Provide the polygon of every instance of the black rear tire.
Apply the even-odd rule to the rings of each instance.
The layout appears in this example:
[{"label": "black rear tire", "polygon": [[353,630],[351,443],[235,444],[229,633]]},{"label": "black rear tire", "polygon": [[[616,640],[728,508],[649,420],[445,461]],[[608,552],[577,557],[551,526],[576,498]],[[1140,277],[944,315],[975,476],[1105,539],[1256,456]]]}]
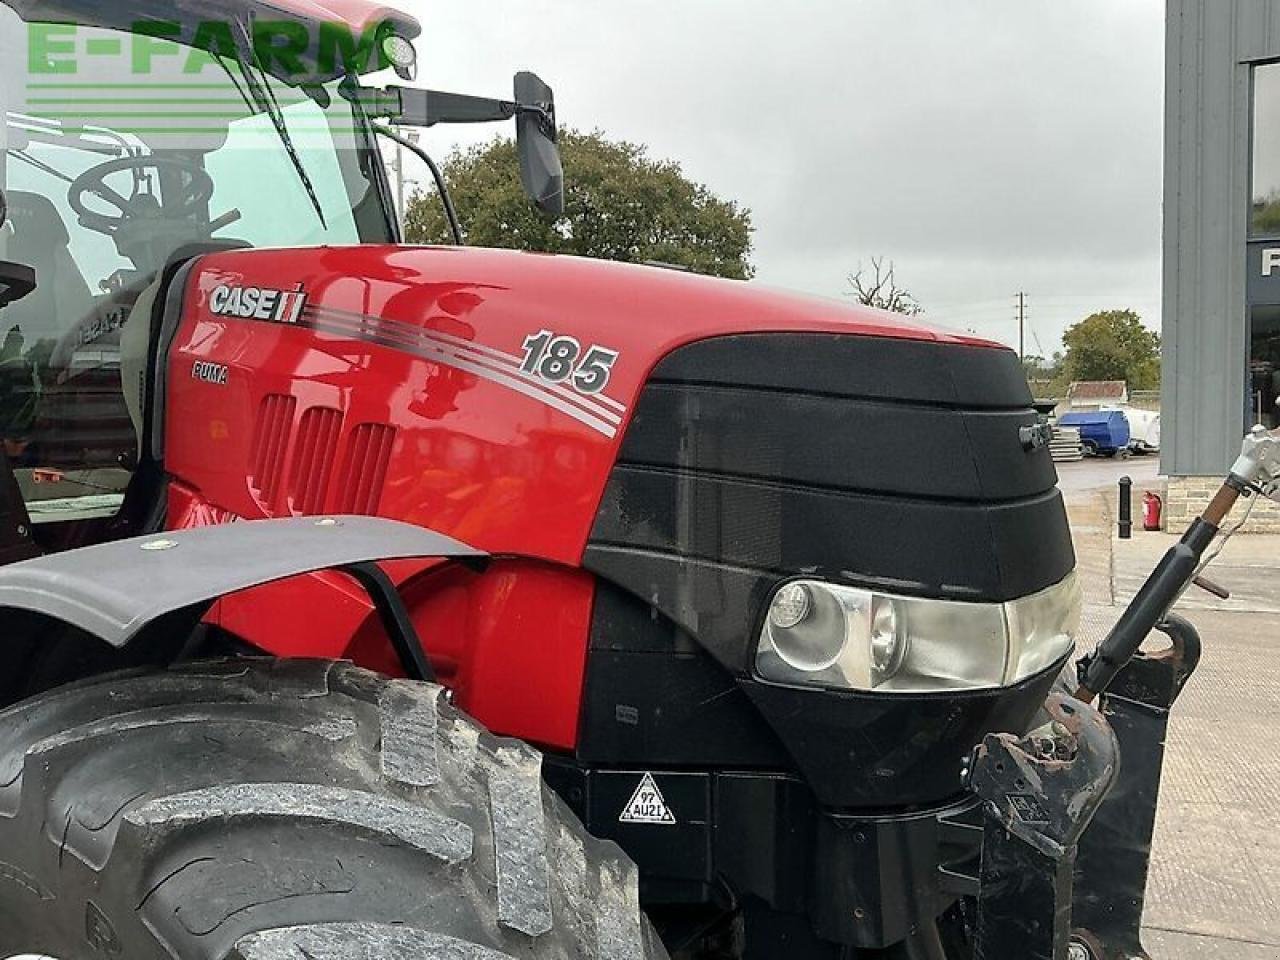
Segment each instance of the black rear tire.
[{"label": "black rear tire", "polygon": [[560,800],[541,782],[539,754],[521,742],[494,738],[450,706],[440,687],[389,680],[344,663],[252,660],[188,665],[161,672],[116,675],[62,688],[0,713],[0,958],[31,952],[69,960],[377,960],[538,958],[642,960],[667,956],[639,909],[636,869],[616,846],[589,838]]}]

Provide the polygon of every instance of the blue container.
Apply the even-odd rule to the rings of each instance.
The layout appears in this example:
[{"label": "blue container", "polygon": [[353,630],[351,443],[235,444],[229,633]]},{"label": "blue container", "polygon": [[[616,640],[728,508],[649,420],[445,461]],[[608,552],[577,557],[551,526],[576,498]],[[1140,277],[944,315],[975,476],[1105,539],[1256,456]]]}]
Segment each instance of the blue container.
[{"label": "blue container", "polygon": [[1111,454],[1128,447],[1130,440],[1130,429],[1128,421],[1123,411],[1113,410],[1067,413],[1058,419],[1058,425],[1066,427],[1074,427],[1079,429],[1083,444],[1095,452],[1103,454]]}]

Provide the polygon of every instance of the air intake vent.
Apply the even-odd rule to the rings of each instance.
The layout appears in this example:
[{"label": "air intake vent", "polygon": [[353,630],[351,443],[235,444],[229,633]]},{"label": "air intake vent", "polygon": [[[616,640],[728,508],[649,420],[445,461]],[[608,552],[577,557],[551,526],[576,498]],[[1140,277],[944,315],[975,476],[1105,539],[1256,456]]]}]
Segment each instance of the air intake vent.
[{"label": "air intake vent", "polygon": [[296,515],[311,515],[323,512],[326,497],[335,465],[339,436],[343,417],[341,410],[324,407],[313,407],[306,410],[301,417],[290,479],[290,509]]},{"label": "air intake vent", "polygon": [[287,448],[297,404],[295,397],[279,394],[269,394],[264,397],[260,407],[251,451],[250,484],[268,514],[273,514],[281,484]]},{"label": "air intake vent", "polygon": [[365,423],[356,426],[350,434],[345,461],[335,503],[335,512],[360,515],[375,515],[379,506],[396,433],[395,428],[382,424]]}]

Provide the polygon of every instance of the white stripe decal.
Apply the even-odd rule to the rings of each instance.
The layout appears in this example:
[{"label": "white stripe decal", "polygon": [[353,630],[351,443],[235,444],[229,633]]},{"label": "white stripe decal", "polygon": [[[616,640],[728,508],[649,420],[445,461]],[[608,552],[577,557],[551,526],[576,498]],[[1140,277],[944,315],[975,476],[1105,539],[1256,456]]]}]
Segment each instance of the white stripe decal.
[{"label": "white stripe decal", "polygon": [[452,348],[479,355],[487,362],[495,362],[519,376],[564,399],[584,407],[595,414],[620,425],[621,419],[614,411],[625,414],[627,406],[605,395],[593,396],[585,395],[558,384],[551,383],[523,371],[521,358],[490,347],[434,330],[429,330],[401,321],[387,320],[316,305],[311,308],[314,313],[365,325],[370,323],[405,329],[406,335],[412,335],[416,339],[437,340]]},{"label": "white stripe decal", "polygon": [[332,307],[316,304],[312,307],[316,312],[329,314],[339,317],[367,322],[372,319],[378,319],[382,322],[406,326],[423,333],[451,342],[455,345],[486,354],[494,358],[519,366],[522,360],[517,356],[483,344],[476,343],[441,331],[429,330],[401,321],[387,320],[383,318],[372,318],[368,316]]},{"label": "white stripe decal", "polygon": [[588,396],[558,384],[553,384],[523,371],[521,358],[490,347],[434,330],[429,330],[401,321],[387,320],[313,304],[310,309],[314,315],[366,325],[373,324],[396,328],[404,328],[406,336],[411,335],[417,340],[435,340],[450,348],[473,354],[481,355],[478,359],[488,363],[497,363],[516,375],[563,399],[582,407],[597,416],[619,425],[627,409],[625,405],[605,395]]},{"label": "white stripe decal", "polygon": [[[575,419],[612,440],[617,434],[617,426],[574,406],[564,402],[526,380],[500,372],[494,369],[428,344],[410,345],[383,334],[365,331],[360,338],[387,347],[415,354],[423,358],[462,370],[516,391]],[[309,322],[313,328],[346,339],[354,339],[352,330],[341,323],[314,317]]]},{"label": "white stripe decal", "polygon": [[600,394],[599,397],[600,402],[615,409],[621,413],[625,413],[627,409],[625,405],[604,394]]},{"label": "white stripe decal", "polygon": [[330,318],[317,318],[314,322],[322,322],[358,335],[363,338],[378,337],[384,345],[412,351],[420,347],[431,347],[451,356],[481,365],[501,375],[518,377],[543,392],[574,404],[589,414],[615,426],[619,426],[622,421],[621,416],[587,402],[587,398],[577,393],[558,392],[552,389],[552,385],[539,378],[480,357],[461,352],[450,345],[441,345],[431,338],[417,335],[415,327],[404,331],[386,328],[391,325],[378,321],[368,320],[363,322]]}]

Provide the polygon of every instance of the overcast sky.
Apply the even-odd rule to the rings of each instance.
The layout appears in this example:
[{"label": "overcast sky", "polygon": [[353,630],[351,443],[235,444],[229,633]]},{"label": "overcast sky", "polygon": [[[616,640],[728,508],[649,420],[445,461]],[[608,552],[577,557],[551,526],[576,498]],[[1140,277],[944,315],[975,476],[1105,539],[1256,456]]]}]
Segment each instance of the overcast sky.
[{"label": "overcast sky", "polygon": [[[759,282],[838,297],[851,270],[874,254],[892,258],[899,277],[935,321],[1016,345],[1015,292],[1026,290],[1030,307],[1029,353],[1054,351],[1064,328],[1096,308],[1133,307],[1152,327],[1159,327],[1164,3],[1157,0],[818,0],[436,0],[403,0],[424,22],[422,83],[436,88],[506,96],[515,68],[535,69],[555,88],[561,123],[643,143],[657,156],[678,160],[690,176],[753,210]],[[430,131],[425,145],[443,155],[457,140],[457,129]]]}]

